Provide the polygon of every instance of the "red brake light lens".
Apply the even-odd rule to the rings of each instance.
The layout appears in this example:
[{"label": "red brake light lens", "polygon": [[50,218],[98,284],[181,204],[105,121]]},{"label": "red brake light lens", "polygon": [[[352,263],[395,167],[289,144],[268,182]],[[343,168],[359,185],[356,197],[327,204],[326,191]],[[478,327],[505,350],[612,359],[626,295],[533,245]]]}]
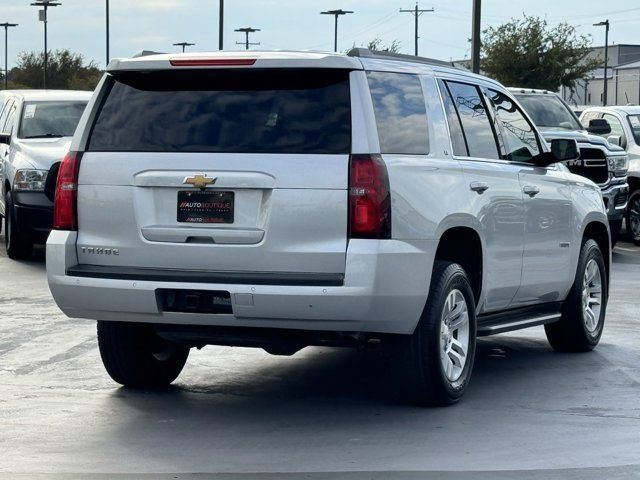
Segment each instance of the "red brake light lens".
[{"label": "red brake light lens", "polygon": [[185,67],[194,66],[235,66],[252,65],[256,62],[257,58],[173,58],[169,60],[172,66],[187,66]]},{"label": "red brake light lens", "polygon": [[79,169],[82,153],[78,152],[69,152],[62,161],[59,168],[54,201],[54,213],[53,228],[59,230],[77,230],[78,226],[77,217],[77,190]]},{"label": "red brake light lens", "polygon": [[366,155],[359,154],[350,156],[349,197],[349,238],[391,239],[391,207],[389,181],[386,167],[380,155]]}]

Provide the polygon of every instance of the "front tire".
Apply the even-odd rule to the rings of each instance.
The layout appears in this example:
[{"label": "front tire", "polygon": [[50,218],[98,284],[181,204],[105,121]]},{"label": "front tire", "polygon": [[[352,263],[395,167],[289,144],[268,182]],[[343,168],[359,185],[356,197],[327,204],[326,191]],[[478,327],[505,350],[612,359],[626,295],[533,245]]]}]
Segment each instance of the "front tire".
[{"label": "front tire", "polygon": [[550,344],[556,351],[567,352],[584,352],[592,350],[598,344],[603,330],[608,294],[607,275],[603,255],[597,243],[591,239],[584,239],[582,246],[574,283],[567,298],[563,304],[561,319],[557,322],[545,325],[546,336]]},{"label": "front tire", "polygon": [[27,259],[31,256],[33,249],[33,242],[29,236],[18,231],[15,221],[15,212],[11,193],[9,190],[5,196],[5,247],[8,257],[14,260],[23,260]]},{"label": "front tire", "polygon": [[626,214],[626,226],[628,233],[632,240],[636,245],[640,245],[640,189],[632,192],[632,193],[629,199]]},{"label": "front tire", "polygon": [[175,380],[182,370],[189,355],[189,348],[166,341],[157,335],[150,324],[138,323],[98,321],[97,330],[99,348],[101,357],[106,370],[113,380],[123,385],[133,387],[159,387],[168,385]]},{"label": "front tire", "polygon": [[450,262],[436,261],[427,302],[421,319],[413,335],[397,335],[390,338],[390,351],[392,363],[392,374],[396,390],[409,402],[421,405],[444,406],[456,403],[462,396],[469,382],[473,366],[476,342],[476,322],[474,296],[466,273],[460,265]]}]

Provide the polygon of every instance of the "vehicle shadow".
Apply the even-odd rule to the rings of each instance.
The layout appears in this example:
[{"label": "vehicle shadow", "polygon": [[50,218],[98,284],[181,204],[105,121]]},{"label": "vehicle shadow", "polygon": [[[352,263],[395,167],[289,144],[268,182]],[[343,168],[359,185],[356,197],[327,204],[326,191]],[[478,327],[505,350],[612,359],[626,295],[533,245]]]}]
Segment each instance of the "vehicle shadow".
[{"label": "vehicle shadow", "polygon": [[163,429],[163,422],[170,421],[172,429],[191,431],[197,443],[198,433],[205,436],[214,435],[210,429],[214,424],[229,425],[241,431],[286,425],[290,428],[302,428],[314,419],[325,419],[318,428],[336,430],[345,422],[362,426],[371,422],[378,425],[418,412],[429,417],[454,421],[462,413],[477,415],[477,409],[536,408],[557,408],[575,385],[578,396],[585,381],[593,381],[593,375],[607,377],[606,362],[597,351],[586,354],[560,354],[552,351],[545,340],[504,336],[479,340],[472,383],[463,401],[455,407],[443,409],[425,409],[404,404],[392,394],[391,377],[386,356],[382,350],[359,351],[332,349],[310,349],[291,358],[279,359],[248,371],[249,367],[202,370],[168,388],[153,390],[118,389],[108,398],[109,408],[120,412],[124,406],[132,418],[120,423],[119,436],[136,435],[137,429]]}]

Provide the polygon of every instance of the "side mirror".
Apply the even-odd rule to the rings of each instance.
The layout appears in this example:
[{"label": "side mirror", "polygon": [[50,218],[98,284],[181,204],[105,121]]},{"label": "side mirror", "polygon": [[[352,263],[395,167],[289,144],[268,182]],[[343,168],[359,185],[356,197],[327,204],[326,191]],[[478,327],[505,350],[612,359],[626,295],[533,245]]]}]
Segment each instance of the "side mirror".
[{"label": "side mirror", "polygon": [[554,163],[577,160],[580,158],[580,152],[577,144],[574,139],[561,139],[554,139],[550,141],[550,152],[544,152],[532,158],[531,161],[534,165],[541,167],[546,167]]},{"label": "side mirror", "polygon": [[617,135],[611,135],[607,137],[608,144],[609,143],[618,146],[622,147],[622,141],[621,136]]},{"label": "side mirror", "polygon": [[603,119],[591,119],[587,128],[587,132],[597,135],[605,135],[611,133],[611,127],[607,120]]},{"label": "side mirror", "polygon": [[4,133],[0,133],[0,144],[10,145],[11,135],[12,134]]}]

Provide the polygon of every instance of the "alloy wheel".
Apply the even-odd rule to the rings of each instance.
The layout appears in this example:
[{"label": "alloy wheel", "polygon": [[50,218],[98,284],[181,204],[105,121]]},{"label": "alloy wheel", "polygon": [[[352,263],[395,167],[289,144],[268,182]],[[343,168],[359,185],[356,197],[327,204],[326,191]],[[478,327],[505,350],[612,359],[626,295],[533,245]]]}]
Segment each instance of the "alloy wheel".
[{"label": "alloy wheel", "polygon": [[457,381],[461,376],[467,362],[467,356],[469,348],[469,332],[470,328],[468,307],[464,296],[460,290],[454,289],[447,296],[441,316],[441,322],[439,343],[440,347],[440,357],[442,369],[447,379],[451,382]]},{"label": "alloy wheel", "polygon": [[583,282],[582,296],[583,318],[587,331],[592,334],[597,330],[599,322],[602,304],[602,282],[600,269],[597,263],[594,259],[590,259],[585,270]]}]

